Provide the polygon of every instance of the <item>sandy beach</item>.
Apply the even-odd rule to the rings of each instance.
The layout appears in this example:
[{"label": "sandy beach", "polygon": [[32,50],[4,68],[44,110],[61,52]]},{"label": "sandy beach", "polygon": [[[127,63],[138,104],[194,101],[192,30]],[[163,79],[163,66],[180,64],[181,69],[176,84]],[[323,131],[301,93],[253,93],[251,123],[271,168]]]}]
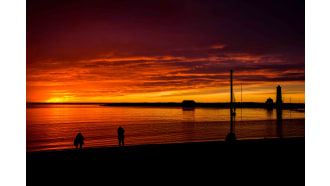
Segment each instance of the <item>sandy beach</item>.
[{"label": "sandy beach", "polygon": [[233,144],[229,144],[222,141],[165,144],[130,146],[124,147],[94,148],[78,150],[45,151],[35,152],[27,152],[27,185],[132,185],[188,185],[192,184],[197,185],[225,185],[229,182],[233,185],[304,185],[305,177],[305,138],[284,138],[278,139],[240,140]]}]

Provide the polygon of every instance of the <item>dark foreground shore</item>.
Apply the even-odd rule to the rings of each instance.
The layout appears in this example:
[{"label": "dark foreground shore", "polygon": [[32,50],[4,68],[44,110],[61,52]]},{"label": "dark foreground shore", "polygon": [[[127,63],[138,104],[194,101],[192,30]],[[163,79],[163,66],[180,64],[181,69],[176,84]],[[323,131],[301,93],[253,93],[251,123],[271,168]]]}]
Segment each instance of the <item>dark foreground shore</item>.
[{"label": "dark foreground shore", "polygon": [[231,144],[224,142],[207,142],[134,146],[93,149],[71,150],[44,152],[33,152],[27,153],[27,185],[192,185],[284,185],[304,185],[305,179],[305,138],[289,138],[283,139],[244,140]]}]

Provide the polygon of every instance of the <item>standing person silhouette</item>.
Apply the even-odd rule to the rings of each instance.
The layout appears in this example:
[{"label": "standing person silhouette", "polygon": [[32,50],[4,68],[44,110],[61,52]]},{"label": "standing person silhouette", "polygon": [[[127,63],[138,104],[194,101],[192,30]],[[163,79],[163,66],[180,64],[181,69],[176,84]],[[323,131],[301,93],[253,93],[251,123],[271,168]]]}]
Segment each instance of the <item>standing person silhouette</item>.
[{"label": "standing person silhouette", "polygon": [[118,134],[119,146],[120,147],[122,143],[122,146],[124,146],[124,129],[120,126],[117,131]]},{"label": "standing person silhouette", "polygon": [[78,149],[78,145],[80,144],[80,149],[82,149],[82,145],[84,144],[84,138],[81,133],[78,133],[74,141],[74,145],[76,146],[76,149]]}]

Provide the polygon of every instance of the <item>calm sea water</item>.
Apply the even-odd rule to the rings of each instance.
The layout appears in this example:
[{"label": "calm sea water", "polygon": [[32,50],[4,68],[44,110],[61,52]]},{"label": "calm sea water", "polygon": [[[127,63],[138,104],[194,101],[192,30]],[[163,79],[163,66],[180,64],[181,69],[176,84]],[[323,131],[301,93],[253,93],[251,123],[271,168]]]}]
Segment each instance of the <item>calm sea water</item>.
[{"label": "calm sea water", "polygon": [[[230,124],[229,109],[225,108],[197,108],[193,110],[184,110],[180,107],[112,107],[96,105],[88,105],[76,104],[72,105],[58,104],[27,104],[26,113],[27,151],[37,151],[74,148],[73,143],[75,137],[80,131],[85,138],[85,148],[118,146],[117,133],[117,127],[122,126],[125,130],[125,146],[135,145],[169,143],[224,140],[230,129]],[[276,109],[270,111],[265,109],[244,108],[236,110],[237,114],[235,118],[235,135],[239,139],[290,137],[303,137],[305,134],[305,113],[287,110],[282,111],[281,119],[277,119],[278,115]]]}]

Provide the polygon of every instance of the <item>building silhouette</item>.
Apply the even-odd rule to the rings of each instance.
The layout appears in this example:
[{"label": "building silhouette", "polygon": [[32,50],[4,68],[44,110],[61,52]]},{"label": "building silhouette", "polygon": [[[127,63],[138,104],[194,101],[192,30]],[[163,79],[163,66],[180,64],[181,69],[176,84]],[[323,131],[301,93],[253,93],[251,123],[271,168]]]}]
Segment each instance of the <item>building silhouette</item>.
[{"label": "building silhouette", "polygon": [[273,99],[272,99],[269,97],[266,101],[265,103],[268,104],[273,104]]},{"label": "building silhouette", "polygon": [[273,109],[274,103],[273,104],[273,99],[271,99],[270,97],[266,100],[265,105],[266,103],[266,108],[269,109]]},{"label": "building silhouette", "polygon": [[193,100],[183,100],[182,103],[184,105],[194,105],[195,103],[195,101]]},{"label": "building silhouette", "polygon": [[194,110],[195,106],[195,101],[193,100],[186,100],[182,101],[182,108],[185,110]]}]

